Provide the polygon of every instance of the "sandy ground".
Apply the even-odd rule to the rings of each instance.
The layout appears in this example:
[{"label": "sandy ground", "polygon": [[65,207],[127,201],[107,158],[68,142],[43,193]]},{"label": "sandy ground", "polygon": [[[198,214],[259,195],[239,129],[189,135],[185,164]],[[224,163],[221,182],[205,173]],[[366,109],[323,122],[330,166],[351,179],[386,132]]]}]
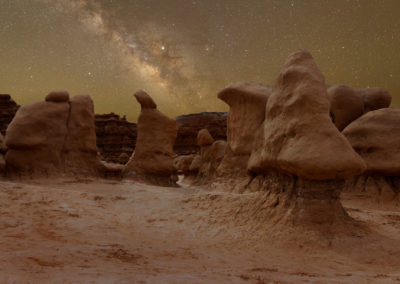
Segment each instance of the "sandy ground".
[{"label": "sandy ground", "polygon": [[[352,236],[347,239],[336,239],[325,244],[305,245],[294,242],[287,245],[277,244],[252,232],[247,225],[236,226],[231,217],[224,219],[224,207],[235,206],[236,202],[249,198],[251,194],[238,194],[215,192],[193,187],[167,188],[117,181],[69,180],[65,179],[56,181],[0,182],[0,283],[400,283],[400,211],[394,207],[389,210],[382,206],[372,209],[354,200],[361,197],[348,194],[343,196],[343,202],[350,215],[371,231],[365,236]],[[242,217],[238,214],[233,219]]]}]

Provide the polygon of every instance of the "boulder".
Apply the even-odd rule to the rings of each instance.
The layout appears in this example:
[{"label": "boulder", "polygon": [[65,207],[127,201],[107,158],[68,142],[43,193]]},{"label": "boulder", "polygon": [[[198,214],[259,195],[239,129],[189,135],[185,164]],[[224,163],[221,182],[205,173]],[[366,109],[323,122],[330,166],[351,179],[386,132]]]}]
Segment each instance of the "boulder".
[{"label": "boulder", "polygon": [[303,51],[299,51],[289,56],[276,81],[274,90],[268,101],[265,114],[261,147],[253,150],[249,162],[249,170],[254,173],[265,173],[272,169],[279,172],[305,179],[318,180],[340,179],[359,174],[365,170],[365,165],[363,161],[353,149],[348,141],[338,130],[332,122],[329,113],[330,104],[328,98],[325,85],[325,80],[315,63],[310,53]]},{"label": "boulder", "polygon": [[361,89],[356,90],[356,93],[360,96],[363,101],[364,105],[364,113],[375,110],[383,108],[388,108],[390,105],[392,97],[388,91],[382,88],[378,87],[371,87],[367,88]]},{"label": "boulder", "polygon": [[69,100],[69,93],[66,91],[60,90],[62,91],[55,91],[51,92],[45,97],[45,101],[52,102],[68,102]]},{"label": "boulder", "polygon": [[337,128],[341,131],[350,123],[359,117],[364,113],[364,103],[360,96],[351,88],[347,86],[343,85],[335,85],[328,88],[327,92],[330,103],[330,111],[332,119]]},{"label": "boulder", "polygon": [[139,116],[137,125],[138,133],[136,148],[129,161],[124,167],[123,176],[132,178],[141,181],[157,185],[175,185],[175,183],[171,178],[173,171],[173,160],[175,155],[173,151],[173,146],[177,133],[177,125],[175,120],[171,119],[163,114],[155,108],[155,104],[149,95],[142,91],[138,91],[134,96],[141,105],[141,112]]}]

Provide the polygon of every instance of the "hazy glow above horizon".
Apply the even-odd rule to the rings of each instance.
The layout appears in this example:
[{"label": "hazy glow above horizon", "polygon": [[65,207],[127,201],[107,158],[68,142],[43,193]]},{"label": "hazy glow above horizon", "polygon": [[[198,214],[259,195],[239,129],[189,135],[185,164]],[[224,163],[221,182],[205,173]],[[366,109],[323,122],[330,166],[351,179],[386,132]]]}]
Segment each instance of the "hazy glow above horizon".
[{"label": "hazy glow above horizon", "polygon": [[139,89],[146,90],[155,100],[160,110],[172,117],[183,114],[204,111],[226,111],[227,107],[216,98],[216,93],[226,85],[238,81],[254,81],[272,85],[287,55],[298,49],[307,49],[312,53],[328,84],[346,84],[354,88],[377,86],[387,88],[393,96],[393,105],[400,106],[400,19],[398,15],[400,0],[256,0],[249,3],[239,0],[171,0],[167,1],[151,0],[0,0],[0,93],[9,93],[20,105],[42,100],[50,90],[67,89],[71,94],[86,93],[92,96],[97,113],[113,112],[127,116],[129,120],[135,121],[140,107],[131,95]]}]

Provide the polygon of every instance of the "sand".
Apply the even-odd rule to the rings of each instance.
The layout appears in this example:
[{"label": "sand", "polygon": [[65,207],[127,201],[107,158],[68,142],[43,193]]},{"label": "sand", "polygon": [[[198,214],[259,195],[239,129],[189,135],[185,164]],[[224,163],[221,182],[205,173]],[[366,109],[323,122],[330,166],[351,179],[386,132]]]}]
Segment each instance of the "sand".
[{"label": "sand", "polygon": [[23,182],[0,181],[0,283],[400,283],[400,211],[399,207],[372,206],[367,202],[360,202],[362,197],[348,193],[342,195],[344,206],[360,227],[363,233],[340,237],[330,237],[320,242],[307,241],[307,235],[298,234],[298,243],[295,236],[277,232],[270,232],[271,228],[263,228],[263,220],[250,221],[252,217],[238,211],[235,215],[233,209],[243,203],[250,202],[257,197],[255,193],[241,194],[211,191],[204,188],[184,186],[180,188],[157,187],[126,181],[94,180],[76,180],[67,179]]}]

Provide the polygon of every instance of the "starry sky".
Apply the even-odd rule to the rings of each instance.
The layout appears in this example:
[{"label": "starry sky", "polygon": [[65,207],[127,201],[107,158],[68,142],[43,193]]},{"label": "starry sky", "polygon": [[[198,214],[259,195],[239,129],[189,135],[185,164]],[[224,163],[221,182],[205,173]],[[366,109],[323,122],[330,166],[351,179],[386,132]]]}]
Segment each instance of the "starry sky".
[{"label": "starry sky", "polygon": [[183,114],[205,111],[227,111],[227,106],[216,98],[217,92],[230,83],[241,81],[253,81],[272,85],[288,54],[298,49],[306,49],[311,52],[324,75],[328,85],[346,84],[354,88],[377,86],[387,88],[393,97],[392,105],[400,108],[400,0],[149,0],[0,0],[0,93],[10,93],[17,103],[22,105],[43,100],[45,95],[52,90],[65,89],[72,95],[83,93],[90,94],[94,101],[96,113],[116,112],[135,122],[140,109],[132,94],[139,89],[145,90],[154,98],[160,110],[172,117]]}]

